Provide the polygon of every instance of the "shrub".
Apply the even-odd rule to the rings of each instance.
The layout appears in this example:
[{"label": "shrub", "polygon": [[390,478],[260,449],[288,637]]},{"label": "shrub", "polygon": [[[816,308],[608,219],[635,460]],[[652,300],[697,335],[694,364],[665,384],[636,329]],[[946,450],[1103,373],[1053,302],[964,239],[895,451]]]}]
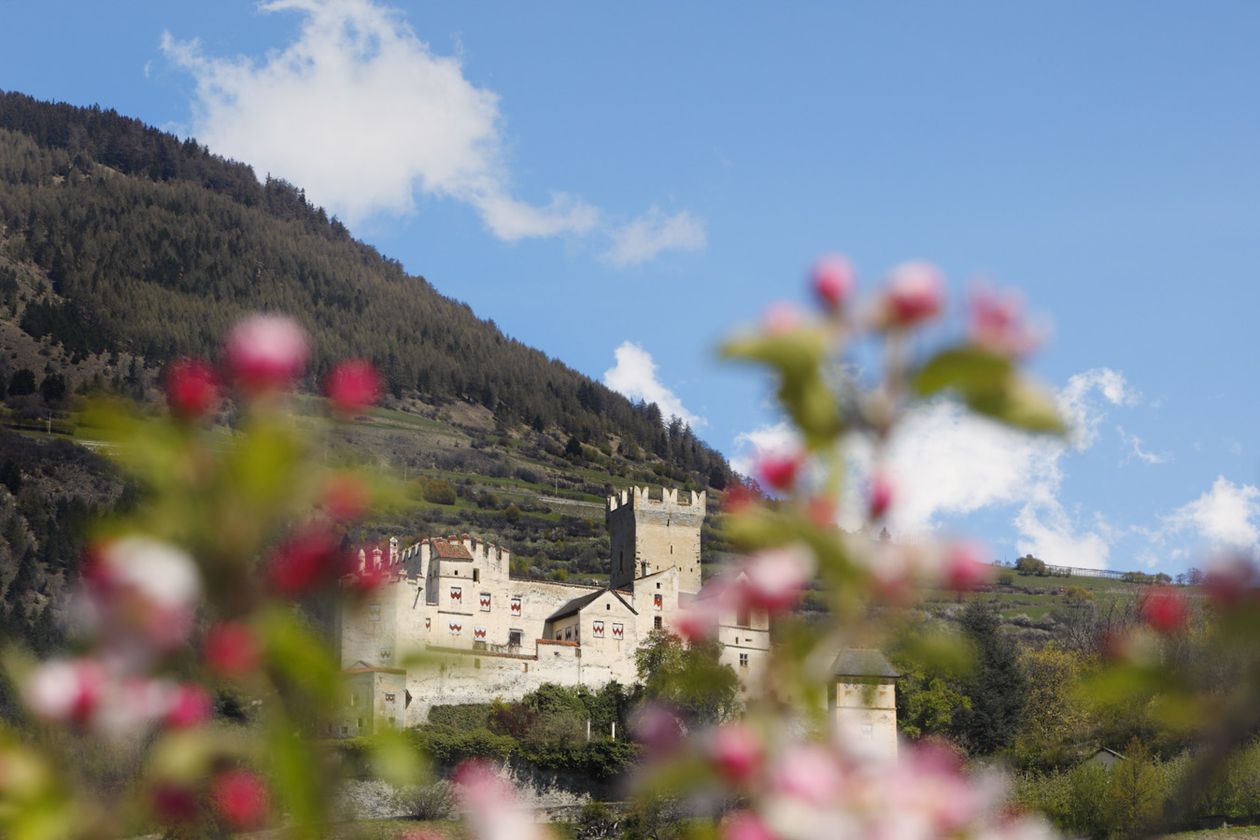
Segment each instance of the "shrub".
[{"label": "shrub", "polygon": [[433,504],[452,505],[456,503],[456,494],[454,486],[445,480],[431,479],[424,482],[422,490],[422,495],[425,500]]},{"label": "shrub", "polygon": [[454,799],[451,784],[443,779],[430,784],[408,789],[402,792],[399,797],[408,817],[419,820],[441,820],[450,818],[454,809]]},{"label": "shrub", "polygon": [[486,704],[462,704],[436,705],[431,708],[428,718],[430,725],[447,727],[459,731],[466,731],[490,728],[489,723],[493,708],[493,704]]}]

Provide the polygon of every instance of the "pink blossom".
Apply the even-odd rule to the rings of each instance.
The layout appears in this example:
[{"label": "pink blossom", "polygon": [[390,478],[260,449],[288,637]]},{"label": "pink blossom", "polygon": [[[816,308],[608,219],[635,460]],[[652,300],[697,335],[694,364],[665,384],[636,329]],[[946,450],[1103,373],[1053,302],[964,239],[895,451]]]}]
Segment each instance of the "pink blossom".
[{"label": "pink blossom", "polygon": [[361,412],[376,403],[381,393],[381,377],[371,362],[360,359],[351,359],[337,364],[329,373],[325,383],[325,392],[336,410],[343,415],[349,415]]},{"label": "pink blossom", "polygon": [[1023,302],[1019,293],[1013,290],[1001,291],[981,288],[973,291],[970,296],[970,313],[969,336],[972,342],[997,354],[1013,356],[1023,355],[1034,349],[1038,343],[1036,337],[1026,324],[1023,313]]},{"label": "pink blossom", "polygon": [[844,773],[835,755],[819,744],[794,744],[776,761],[771,774],[771,784],[775,792],[815,806],[825,806],[834,805],[844,786]]},{"label": "pink blossom", "polygon": [[852,294],[856,284],[856,273],[852,264],[847,257],[840,255],[829,255],[817,260],[811,271],[811,284],[814,292],[824,307],[833,312],[841,310]]},{"label": "pink blossom", "polygon": [[210,719],[213,710],[211,697],[204,688],[192,683],[185,683],[174,688],[165,719],[168,726],[178,729],[194,727]]},{"label": "pink blossom", "polygon": [[772,336],[778,336],[786,334],[800,328],[805,322],[805,315],[798,306],[790,302],[783,301],[770,305],[763,317],[763,324],[765,332]]},{"label": "pink blossom", "polygon": [[1216,560],[1203,577],[1203,587],[1212,603],[1219,608],[1229,609],[1248,602],[1255,597],[1260,580],[1260,576],[1255,565],[1247,558],[1235,554]]},{"label": "pink blossom", "polygon": [[733,722],[719,726],[713,731],[710,752],[712,761],[722,775],[735,782],[740,783],[747,782],[760,768],[765,755],[760,736],[753,728],[743,722]]},{"label": "pink blossom", "polygon": [[234,382],[249,395],[254,396],[289,387],[304,371],[309,352],[308,340],[301,326],[290,317],[271,315],[252,315],[239,322],[229,335],[225,350],[225,362]]},{"label": "pink blossom", "polygon": [[205,360],[184,358],[173,361],[165,370],[164,381],[168,404],[175,415],[185,419],[195,419],[203,417],[213,411],[220,399],[218,378],[213,368]]},{"label": "pink blossom", "polygon": [[1189,609],[1184,598],[1180,593],[1168,586],[1157,586],[1148,592],[1141,602],[1141,613],[1144,620],[1159,633],[1167,635],[1175,634],[1185,627],[1189,619]]},{"label": "pink blossom", "polygon": [[247,770],[237,769],[219,774],[213,781],[211,787],[211,797],[216,809],[230,827],[238,831],[257,827],[264,821],[269,807],[269,796],[266,786],[256,774]]},{"label": "pink blossom", "polygon": [[472,835],[480,840],[540,840],[542,834],[534,821],[533,813],[517,799],[515,788],[499,774],[494,766],[484,760],[472,759],[464,762],[453,772],[452,779],[457,785],[457,796],[464,811]]},{"label": "pink blossom", "polygon": [[719,624],[719,617],[716,611],[706,604],[693,602],[693,604],[679,611],[672,620],[673,629],[685,640],[689,642],[694,642],[715,638]]},{"label": "pink blossom", "polygon": [[238,622],[223,622],[210,628],[205,637],[203,644],[203,653],[207,666],[222,676],[236,678],[248,675],[259,667],[261,660],[261,651],[260,646],[252,630],[247,626]]},{"label": "pink blossom", "polygon": [[196,815],[198,808],[198,799],[196,791],[184,785],[166,782],[162,782],[153,786],[150,791],[150,798],[154,814],[161,822],[170,825],[190,822]]},{"label": "pink blossom", "polygon": [[106,678],[104,670],[98,663],[87,659],[70,660],[64,659],[51,659],[38,665],[21,686],[24,703],[34,713],[45,720],[83,725],[87,724],[96,713],[104,691]]},{"label": "pink blossom", "polygon": [[300,595],[320,586],[334,582],[349,569],[336,537],[325,523],[313,522],[303,526],[272,553],[268,560],[267,571],[271,584],[278,592],[288,595]]},{"label": "pink blossom", "polygon": [[947,547],[944,558],[944,573],[946,586],[953,591],[971,591],[990,580],[994,570],[983,547],[971,542],[957,542]]},{"label": "pink blossom", "polygon": [[894,495],[894,488],[890,477],[886,473],[877,473],[872,477],[868,493],[868,515],[871,520],[879,520],[884,516],[893,503]]},{"label": "pink blossom", "polygon": [[787,492],[792,488],[804,463],[804,458],[800,453],[782,454],[768,453],[761,457],[758,464],[758,471],[761,477],[770,487],[781,492]]},{"label": "pink blossom", "polygon": [[109,643],[122,643],[132,653],[137,646],[168,650],[183,644],[191,631],[201,591],[200,575],[191,557],[178,547],[144,536],[131,536],[111,540],[96,546],[85,559],[83,618],[89,631],[102,634]]},{"label": "pink blossom", "polygon": [[881,320],[884,326],[896,328],[909,328],[938,315],[943,305],[944,293],[944,278],[937,266],[924,262],[908,262],[897,267],[891,272],[886,289],[883,294]]},{"label": "pink blossom", "polygon": [[682,744],[683,732],[682,725],[677,716],[669,709],[660,703],[648,702],[639,708],[634,714],[630,724],[634,738],[643,745],[649,756],[658,757],[672,753]]},{"label": "pink blossom", "polygon": [[323,508],[332,519],[341,522],[356,520],[363,516],[369,508],[371,499],[370,489],[360,477],[350,472],[339,472],[329,476],[323,487],[322,502]]},{"label": "pink blossom", "polygon": [[796,604],[805,588],[812,580],[816,565],[813,553],[801,545],[764,551],[752,556],[744,566],[743,592],[749,606],[773,613],[785,611]]},{"label": "pink blossom", "polygon": [[724,822],[721,828],[721,840],[777,840],[778,837],[755,812],[745,810],[733,812]]}]

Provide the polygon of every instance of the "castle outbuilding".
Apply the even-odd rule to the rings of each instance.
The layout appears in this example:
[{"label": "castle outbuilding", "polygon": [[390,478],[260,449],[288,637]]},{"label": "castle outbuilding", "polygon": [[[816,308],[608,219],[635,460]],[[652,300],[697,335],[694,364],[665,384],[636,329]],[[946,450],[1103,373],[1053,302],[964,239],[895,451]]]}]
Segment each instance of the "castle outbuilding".
[{"label": "castle outbuilding", "polygon": [[[425,538],[400,551],[398,539],[390,538],[387,548],[360,552],[361,569],[383,574],[387,581],[361,603],[343,609],[335,622],[335,639],[351,694],[351,706],[337,734],[356,735],[388,726],[411,726],[425,721],[432,705],[516,700],[545,683],[599,687],[614,680],[628,685],[637,679],[634,652],[654,629],[673,629],[679,613],[701,591],[700,539],[706,508],[705,494],[635,486],[607,499],[606,520],[611,539],[610,584],[605,588],[512,577],[509,550],[469,535]],[[722,616],[719,631],[723,658],[747,686],[762,672],[769,649],[769,625],[764,613]]]}]

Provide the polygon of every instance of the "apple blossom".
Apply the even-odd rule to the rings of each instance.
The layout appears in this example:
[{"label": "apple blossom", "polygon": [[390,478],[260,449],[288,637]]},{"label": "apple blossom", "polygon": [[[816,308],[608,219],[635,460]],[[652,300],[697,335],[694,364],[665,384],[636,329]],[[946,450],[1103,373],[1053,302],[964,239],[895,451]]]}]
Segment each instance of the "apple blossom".
[{"label": "apple blossom", "polygon": [[261,661],[261,652],[259,644],[252,630],[242,623],[229,621],[215,625],[209,629],[203,642],[203,654],[207,666],[220,675],[231,678],[243,677],[257,669]]},{"label": "apple blossom", "polygon": [[211,783],[211,798],[217,811],[231,828],[239,830],[255,828],[265,820],[269,806],[269,798],[266,786],[256,774],[248,770],[237,769],[218,774]]},{"label": "apple blossom", "polygon": [[225,364],[234,382],[248,395],[255,396],[289,387],[304,371],[309,352],[308,338],[300,325],[290,317],[258,314],[247,317],[236,325],[228,337],[225,349]]},{"label": "apple blossom", "polygon": [[734,782],[741,783],[748,781],[759,771],[764,758],[764,749],[759,734],[748,724],[738,721],[720,725],[711,734],[710,753],[712,761],[722,775]]},{"label": "apple blossom", "polygon": [[750,557],[744,566],[741,588],[748,605],[772,613],[782,612],[794,606],[813,577],[816,565],[813,553],[803,546],[795,545],[789,547],[765,550]]},{"label": "apple blossom", "polygon": [[1146,623],[1161,634],[1170,635],[1182,630],[1189,620],[1189,609],[1184,598],[1180,593],[1168,586],[1157,586],[1150,590],[1142,600],[1141,613]]},{"label": "apple blossom", "polygon": [[939,269],[930,263],[922,262],[908,262],[894,268],[889,277],[887,286],[883,293],[879,320],[882,326],[894,328],[909,328],[938,315],[942,308],[944,295],[944,279]]},{"label": "apple blossom", "polygon": [[205,416],[214,410],[220,399],[218,378],[213,368],[204,360],[193,358],[182,358],[171,362],[164,373],[164,382],[167,400],[172,412],[183,419],[197,419]]},{"label": "apple blossom", "polygon": [[841,255],[830,255],[817,260],[811,271],[811,285],[814,293],[827,310],[834,312],[841,310],[853,293],[856,283],[856,273],[852,264],[848,258]]},{"label": "apple blossom", "polygon": [[325,382],[325,392],[334,407],[340,414],[347,415],[358,413],[375,404],[380,397],[381,389],[381,377],[371,362],[359,358],[339,362],[329,373]]},{"label": "apple blossom", "polygon": [[804,463],[804,457],[798,453],[784,454],[767,453],[760,458],[758,465],[758,471],[763,481],[772,488],[781,492],[786,492],[792,488]]}]

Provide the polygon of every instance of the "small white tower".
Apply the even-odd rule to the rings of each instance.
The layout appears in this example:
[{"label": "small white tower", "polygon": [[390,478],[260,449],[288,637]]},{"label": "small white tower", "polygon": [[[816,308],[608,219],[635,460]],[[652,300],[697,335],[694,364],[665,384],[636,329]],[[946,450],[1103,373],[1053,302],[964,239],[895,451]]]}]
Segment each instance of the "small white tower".
[{"label": "small white tower", "polygon": [[896,759],[898,749],[895,689],[896,681],[900,676],[880,651],[872,649],[848,649],[841,652],[832,666],[833,679],[830,701],[840,731],[857,742],[854,746],[858,751],[873,757]]}]

